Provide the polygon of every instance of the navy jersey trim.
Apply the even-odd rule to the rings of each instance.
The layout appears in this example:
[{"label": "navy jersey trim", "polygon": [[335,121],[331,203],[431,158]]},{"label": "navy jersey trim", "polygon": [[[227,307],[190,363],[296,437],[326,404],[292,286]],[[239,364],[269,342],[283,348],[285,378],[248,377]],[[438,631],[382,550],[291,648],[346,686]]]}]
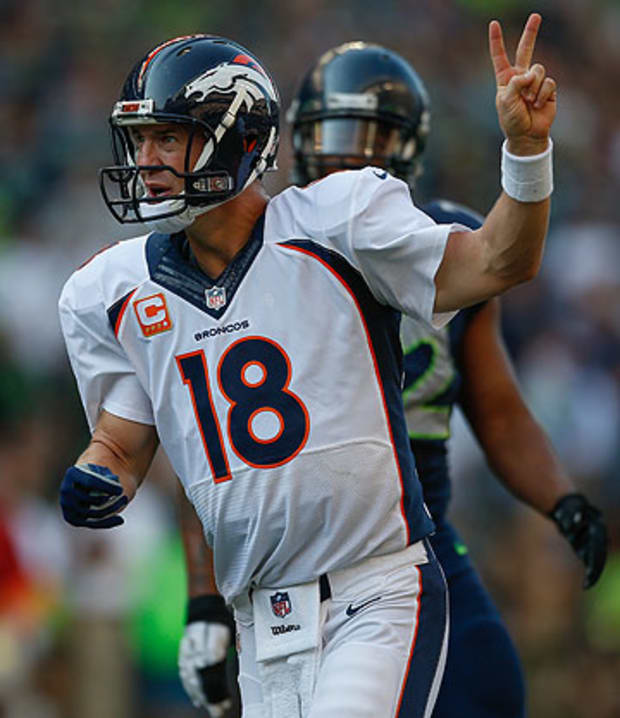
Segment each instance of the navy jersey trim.
[{"label": "navy jersey trim", "polygon": [[136,287],[114,303],[107,311],[108,319],[115,336],[118,336],[120,325],[130,300],[136,290]]},{"label": "navy jersey trim", "polygon": [[[256,223],[248,241],[218,278],[212,279],[201,270],[191,254],[187,240],[183,232],[172,235],[153,233],[146,241],[146,259],[150,277],[154,282],[183,299],[215,319],[219,319],[226,313],[236,292],[263,244],[264,213]],[[216,291],[223,299],[220,307],[208,307],[207,302],[207,293]]]},{"label": "navy jersey trim", "polygon": [[342,255],[310,240],[290,240],[279,243],[279,246],[301,252],[320,261],[333,273],[349,292],[357,306],[366,330],[367,338],[382,391],[385,411],[397,465],[400,473],[402,494],[401,511],[407,526],[409,542],[417,541],[433,530],[433,524],[423,506],[421,487],[418,480],[408,437],[401,394],[401,385],[403,370],[403,360],[399,332],[401,314],[393,308],[379,303],[372,294],[363,277]]}]

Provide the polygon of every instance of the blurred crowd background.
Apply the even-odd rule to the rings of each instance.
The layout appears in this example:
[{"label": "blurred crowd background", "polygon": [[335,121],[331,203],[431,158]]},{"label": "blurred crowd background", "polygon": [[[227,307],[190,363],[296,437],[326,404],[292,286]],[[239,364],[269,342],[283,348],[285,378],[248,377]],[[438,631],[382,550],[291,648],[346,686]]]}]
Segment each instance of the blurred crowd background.
[{"label": "blurred crowd background", "polygon": [[[0,512],[0,718],[189,718],[200,715],[183,695],[176,671],[177,646],[184,620],[185,579],[174,505],[175,486],[164,457],[160,456],[121,528],[104,533],[71,528],[62,523],[57,501],[59,480],[87,441],[87,431],[59,331],[55,305],[62,285],[76,266],[103,245],[137,231],[115,223],[100,199],[96,169],[111,160],[106,120],[130,65],[149,48],[168,37],[199,31],[228,36],[251,48],[274,74],[286,109],[303,73],[320,52],[349,39],[373,40],[396,50],[413,63],[427,84],[432,104],[432,129],[417,199],[450,198],[486,213],[498,192],[500,135],[494,108],[494,81],[487,51],[487,23],[493,16],[502,20],[511,53],[530,10],[542,12],[543,24],[536,54],[559,84],[559,114],[553,132],[556,148],[553,213],[544,268],[536,280],[507,294],[503,302],[504,333],[525,395],[577,484],[605,512],[612,542],[609,563],[599,585],[585,594],[581,589],[582,568],[551,522],[516,502],[491,476],[460,415],[455,417],[452,460],[456,482],[452,515],[509,625],[526,668],[531,716],[535,718],[617,718],[620,714],[620,246],[620,10],[619,0],[542,0],[532,5],[521,0],[241,0],[173,3],[169,0],[0,0]],[[288,185],[291,166],[290,131],[283,121],[279,169],[266,180],[271,193]]]}]

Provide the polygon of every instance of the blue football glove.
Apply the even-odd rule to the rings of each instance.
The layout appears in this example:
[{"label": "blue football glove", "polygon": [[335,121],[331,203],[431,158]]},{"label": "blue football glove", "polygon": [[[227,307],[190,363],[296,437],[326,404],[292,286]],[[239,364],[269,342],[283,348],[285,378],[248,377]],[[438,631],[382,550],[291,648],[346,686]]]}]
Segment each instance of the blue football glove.
[{"label": "blue football glove", "polygon": [[577,493],[570,493],[559,499],[554,508],[549,515],[556,524],[560,532],[569,542],[577,555],[585,566],[585,573],[583,583],[584,589],[590,588],[597,582],[604,568],[607,556],[607,548],[608,540],[606,527],[600,511],[589,502],[584,495]]},{"label": "blue football glove", "polygon": [[60,488],[60,503],[64,519],[73,526],[84,526],[92,528],[108,528],[120,525],[125,521],[117,513],[128,504],[128,497],[123,494],[123,489],[118,477],[106,467],[90,463],[71,466],[66,472]]}]

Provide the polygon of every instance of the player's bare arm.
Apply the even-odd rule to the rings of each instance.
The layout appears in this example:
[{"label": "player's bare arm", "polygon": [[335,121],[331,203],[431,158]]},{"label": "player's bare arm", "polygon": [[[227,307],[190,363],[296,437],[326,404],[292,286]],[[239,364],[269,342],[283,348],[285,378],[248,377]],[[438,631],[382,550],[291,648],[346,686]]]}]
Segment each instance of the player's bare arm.
[{"label": "player's bare arm", "polygon": [[487,303],[470,322],[465,336],[463,358],[466,379],[463,383],[463,410],[484,451],[491,468],[511,492],[544,515],[552,509],[558,498],[575,489],[556,456],[546,435],[529,410],[522,396],[500,333],[500,304],[497,299]]},{"label": "player's bare arm", "polygon": [[[444,257],[435,278],[437,292],[435,306],[436,311],[449,311],[486,299],[534,277],[540,265],[548,223],[550,200],[548,195],[538,201],[521,201],[503,191],[480,229],[470,233],[452,233],[448,241]],[[500,24],[493,20],[489,26],[489,49],[496,80],[496,105],[499,122],[506,139],[506,149],[512,162],[543,155],[549,148],[549,134],[556,112],[556,84],[540,64],[531,64],[541,17],[534,12],[528,19],[517,48],[514,65],[509,61]]]},{"label": "player's bare arm", "polygon": [[75,463],[91,463],[105,466],[118,476],[125,494],[131,501],[150,466],[159,442],[154,426],[128,420],[104,411],[102,411],[88,446]]},{"label": "player's bare arm", "polygon": [[218,594],[214,578],[213,559],[212,551],[205,540],[201,523],[192,504],[188,500],[182,488],[178,487],[177,498],[178,514],[182,537],[187,569],[187,585],[189,599],[206,594],[211,595]]},{"label": "player's bare arm", "polygon": [[179,487],[177,499],[177,505],[186,564],[188,599],[186,611],[186,623],[179,647],[178,661],[180,677],[186,692],[195,706],[205,708],[213,718],[223,718],[228,714],[232,700],[227,675],[226,657],[233,640],[234,628],[232,616],[216,586],[212,551],[205,540],[201,523],[192,504],[188,500],[183,490]]},{"label": "player's bare arm", "polygon": [[490,302],[476,314],[469,324],[463,345],[464,374],[462,408],[484,452],[491,469],[510,492],[542,514],[554,520],[559,530],[570,543],[585,566],[584,589],[596,584],[605,564],[607,551],[607,533],[601,513],[583,494],[579,493],[557,457],[548,437],[529,410],[522,396],[500,334],[500,305],[497,299]]},{"label": "player's bare arm", "polygon": [[68,469],[63,479],[60,492],[63,515],[69,524],[94,528],[111,528],[124,523],[119,514],[133,498],[151,463],[159,442],[154,426],[130,421],[102,410],[89,444],[73,466]]}]

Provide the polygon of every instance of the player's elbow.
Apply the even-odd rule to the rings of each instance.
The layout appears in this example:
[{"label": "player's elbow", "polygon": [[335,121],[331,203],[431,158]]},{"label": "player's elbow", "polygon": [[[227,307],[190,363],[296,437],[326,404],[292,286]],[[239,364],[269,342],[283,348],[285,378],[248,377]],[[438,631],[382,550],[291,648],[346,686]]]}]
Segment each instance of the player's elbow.
[{"label": "player's elbow", "polygon": [[530,281],[536,277],[540,269],[542,261],[542,252],[534,252],[530,254],[521,255],[517,257],[500,257],[490,264],[488,271],[497,278],[506,290],[516,286]]},{"label": "player's elbow", "polygon": [[518,283],[521,284],[533,280],[538,274],[540,270],[542,262],[542,252],[529,258],[529,261],[524,262],[523,265],[520,269]]},{"label": "player's elbow", "polygon": [[524,263],[513,271],[513,286],[529,282],[536,277],[540,269],[541,264],[540,260],[533,260],[528,263]]}]

